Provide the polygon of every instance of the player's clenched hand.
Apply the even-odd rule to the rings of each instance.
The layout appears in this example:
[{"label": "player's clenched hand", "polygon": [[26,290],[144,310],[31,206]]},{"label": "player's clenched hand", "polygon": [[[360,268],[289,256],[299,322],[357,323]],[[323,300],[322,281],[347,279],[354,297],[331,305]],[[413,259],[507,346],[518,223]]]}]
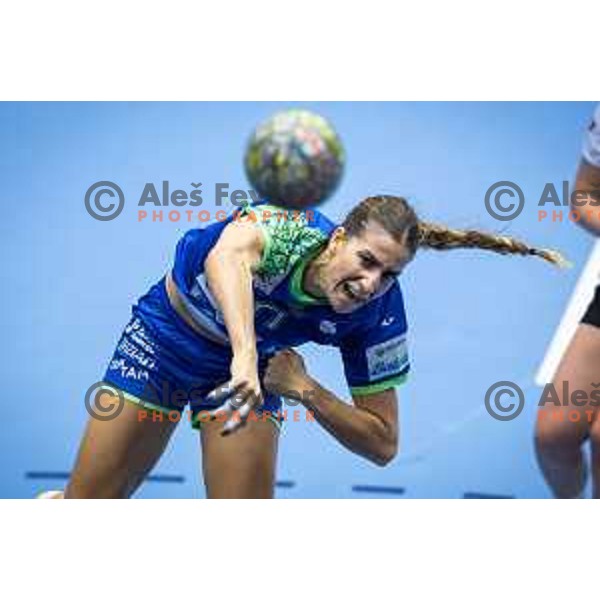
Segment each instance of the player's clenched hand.
[{"label": "player's clenched hand", "polygon": [[263,380],[266,389],[272,394],[287,396],[291,390],[295,395],[303,394],[308,382],[308,377],[303,359],[300,354],[291,349],[287,349],[279,352],[272,357],[269,361]]},{"label": "player's clenched hand", "polygon": [[227,418],[222,431],[223,435],[230,434],[246,424],[248,417],[253,410],[261,406],[263,402],[263,397],[257,370],[256,360],[251,357],[234,357],[231,366],[231,377],[229,381],[219,386],[208,394],[207,401],[221,401],[225,399],[225,403],[209,413],[213,418],[218,414],[225,414]]}]

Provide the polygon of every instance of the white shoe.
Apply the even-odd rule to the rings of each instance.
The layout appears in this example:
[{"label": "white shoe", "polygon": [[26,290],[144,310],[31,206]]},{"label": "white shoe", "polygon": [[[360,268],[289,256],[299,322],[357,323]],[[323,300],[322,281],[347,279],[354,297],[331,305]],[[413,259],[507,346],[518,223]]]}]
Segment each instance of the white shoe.
[{"label": "white shoe", "polygon": [[35,499],[64,499],[64,491],[60,490],[52,490],[54,491],[49,491],[43,492],[37,495]]}]

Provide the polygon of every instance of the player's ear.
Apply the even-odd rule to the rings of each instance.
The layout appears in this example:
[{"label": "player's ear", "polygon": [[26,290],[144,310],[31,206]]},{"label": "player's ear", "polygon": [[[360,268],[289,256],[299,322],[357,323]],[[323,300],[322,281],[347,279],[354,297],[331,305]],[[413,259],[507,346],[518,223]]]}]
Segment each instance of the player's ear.
[{"label": "player's ear", "polygon": [[331,260],[339,249],[347,242],[348,238],[346,231],[342,226],[338,226],[332,233],[329,238],[326,249],[321,256],[321,259],[325,262]]},{"label": "player's ear", "polygon": [[330,244],[335,248],[346,243],[348,240],[348,234],[343,226],[338,226],[333,232],[330,239]]}]

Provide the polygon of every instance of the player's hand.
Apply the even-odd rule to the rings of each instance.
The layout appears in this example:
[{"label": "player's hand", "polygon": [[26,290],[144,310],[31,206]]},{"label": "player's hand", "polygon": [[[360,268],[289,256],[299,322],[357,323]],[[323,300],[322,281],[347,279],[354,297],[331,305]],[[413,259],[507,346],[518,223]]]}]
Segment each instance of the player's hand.
[{"label": "player's hand", "polygon": [[290,391],[297,395],[303,396],[308,383],[308,376],[303,359],[300,354],[291,349],[285,349],[274,355],[269,361],[263,380],[266,389],[271,393],[284,396],[289,395]]},{"label": "player's hand", "polygon": [[225,400],[224,404],[215,409],[209,413],[211,417],[226,414],[226,420],[221,435],[227,435],[244,426],[251,412],[263,404],[263,396],[261,388],[255,359],[234,357],[231,366],[231,377],[229,381],[217,387],[206,396],[208,401],[220,401]]}]

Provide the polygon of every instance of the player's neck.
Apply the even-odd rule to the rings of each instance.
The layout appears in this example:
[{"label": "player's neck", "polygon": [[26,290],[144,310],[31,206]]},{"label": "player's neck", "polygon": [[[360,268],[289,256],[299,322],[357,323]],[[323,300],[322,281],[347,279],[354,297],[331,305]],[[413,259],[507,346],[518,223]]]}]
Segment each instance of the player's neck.
[{"label": "player's neck", "polygon": [[312,260],[308,264],[304,272],[302,279],[302,289],[308,294],[316,298],[324,298],[325,294],[319,283],[320,282],[322,270],[324,266],[324,262],[322,259],[322,251]]}]

